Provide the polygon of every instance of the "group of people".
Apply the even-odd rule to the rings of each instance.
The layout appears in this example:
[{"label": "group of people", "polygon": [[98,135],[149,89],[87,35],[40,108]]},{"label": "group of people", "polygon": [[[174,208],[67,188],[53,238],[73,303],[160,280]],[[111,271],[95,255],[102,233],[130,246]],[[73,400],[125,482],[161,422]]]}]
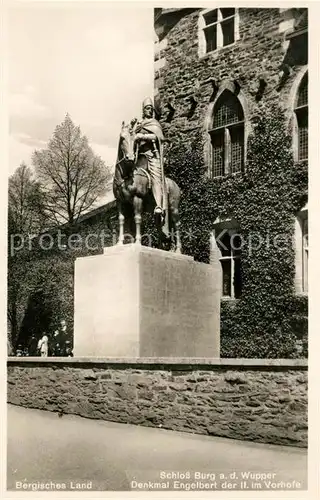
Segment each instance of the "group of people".
[{"label": "group of people", "polygon": [[68,333],[65,319],[60,321],[60,329],[57,329],[51,334],[44,332],[39,340],[33,334],[27,347],[23,347],[19,344],[15,355],[19,357],[24,356],[42,356],[40,357],[57,356],[72,357],[73,353],[72,336]]}]

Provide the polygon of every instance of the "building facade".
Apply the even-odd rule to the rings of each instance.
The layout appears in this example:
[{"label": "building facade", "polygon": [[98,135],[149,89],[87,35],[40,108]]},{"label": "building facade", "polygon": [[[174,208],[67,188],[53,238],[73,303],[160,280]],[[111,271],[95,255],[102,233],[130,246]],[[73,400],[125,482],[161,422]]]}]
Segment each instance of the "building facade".
[{"label": "building facade", "polygon": [[[258,105],[263,100],[266,106],[279,101],[287,112],[289,125],[293,130],[293,148],[296,161],[307,159],[307,101],[308,97],[307,86],[308,81],[307,68],[308,47],[307,24],[307,9],[286,8],[282,9],[214,8],[210,9],[155,9],[155,95],[163,108],[162,124],[171,136],[182,136],[187,143],[199,128],[203,130],[206,145],[205,151],[209,174],[214,177],[242,171],[245,161],[247,140]],[[230,148],[230,154],[225,154],[223,160],[220,151]],[[225,112],[230,115],[224,118]]]},{"label": "building facade", "polygon": [[[219,237],[218,248],[220,253],[223,311],[241,307],[242,294],[250,289],[249,283],[243,283],[244,275],[236,239],[241,237],[242,220],[234,215],[242,211],[236,205],[238,199],[235,186],[233,193],[235,200],[234,204],[224,201],[222,190],[241,184],[241,178],[249,175],[247,171],[249,137],[254,133],[257,117],[265,113],[270,115],[275,106],[283,109],[285,132],[290,138],[290,147],[294,166],[291,170],[298,179],[307,169],[308,144],[308,10],[303,8],[213,8],[195,8],[155,9],[155,99],[158,117],[163,127],[165,135],[172,143],[179,144],[180,150],[190,151],[190,145],[201,142],[200,154],[204,174],[209,181],[208,185],[221,202],[212,205],[213,218],[209,208],[204,216],[209,218],[213,235],[223,232],[223,242]],[[294,278],[286,283],[284,294],[292,294],[300,305],[290,311],[291,319],[300,315],[293,328],[297,336],[306,334],[306,310],[308,286],[308,213],[306,198],[306,182],[301,182],[301,197],[297,203],[292,203],[285,232],[290,236],[292,231],[294,251]],[[261,220],[259,230],[264,231],[269,222]],[[282,317],[276,330],[281,331],[286,318]],[[273,195],[269,192],[269,201],[264,207],[262,202],[259,211],[266,209]],[[275,182],[274,207],[278,203]],[[247,279],[254,274],[247,271]],[[270,271],[271,281],[276,277]],[[279,312],[275,305],[274,314]]]}]

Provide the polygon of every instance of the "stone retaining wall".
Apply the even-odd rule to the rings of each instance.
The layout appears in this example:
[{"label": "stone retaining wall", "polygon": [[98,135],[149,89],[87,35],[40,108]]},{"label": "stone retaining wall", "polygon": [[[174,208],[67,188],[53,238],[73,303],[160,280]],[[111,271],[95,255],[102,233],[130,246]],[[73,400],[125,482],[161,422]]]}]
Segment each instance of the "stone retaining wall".
[{"label": "stone retaining wall", "polygon": [[80,415],[84,417],[218,436],[268,443],[307,447],[307,364],[305,360],[191,360],[155,359],[133,360],[69,358],[8,358],[8,402],[25,407]]}]

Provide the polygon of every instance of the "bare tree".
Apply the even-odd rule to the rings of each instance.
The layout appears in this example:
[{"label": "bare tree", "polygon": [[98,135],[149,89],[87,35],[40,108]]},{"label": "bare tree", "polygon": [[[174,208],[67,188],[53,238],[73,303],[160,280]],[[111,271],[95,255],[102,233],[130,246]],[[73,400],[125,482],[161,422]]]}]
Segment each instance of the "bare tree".
[{"label": "bare tree", "polygon": [[24,162],[19,167],[9,179],[8,190],[8,224],[9,234],[17,233],[22,235],[37,233],[41,230],[45,222],[45,219],[42,208],[42,195],[39,183],[34,178],[31,170]]},{"label": "bare tree", "polygon": [[18,238],[22,243],[27,235],[36,235],[42,230],[46,222],[42,209],[42,195],[39,184],[34,179],[31,169],[23,162],[9,179],[8,188],[8,286],[7,294],[8,336],[8,342],[11,348],[15,345],[21,324],[24,312],[21,303],[21,298],[25,293],[26,286],[22,277],[28,268],[28,259],[26,259],[24,253],[17,255],[11,253],[11,238]]},{"label": "bare tree", "polygon": [[45,210],[49,219],[56,224],[67,223],[75,223],[81,214],[91,208],[100,197],[106,192],[108,184],[111,178],[111,173],[101,158],[95,154],[89,145],[87,137],[81,134],[80,127],[74,125],[69,115],[66,115],[64,121],[56,127],[46,149],[35,151],[33,155],[32,160],[40,184],[45,197]]}]

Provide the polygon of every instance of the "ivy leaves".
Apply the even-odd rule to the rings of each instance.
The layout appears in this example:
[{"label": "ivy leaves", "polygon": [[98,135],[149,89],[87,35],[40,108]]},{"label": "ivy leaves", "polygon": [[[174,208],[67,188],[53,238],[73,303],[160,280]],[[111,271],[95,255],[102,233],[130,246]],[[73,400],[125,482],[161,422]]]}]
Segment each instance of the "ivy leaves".
[{"label": "ivy leaves", "polygon": [[[290,136],[287,132],[285,117],[279,106],[273,106],[256,117],[254,130],[248,141],[247,159],[244,173],[213,179],[208,178],[203,159],[203,143],[200,135],[187,147],[181,144],[171,149],[169,173],[183,190],[180,209],[182,229],[183,252],[194,256],[197,261],[209,262],[209,236],[217,217],[229,216],[237,220],[244,243],[242,249],[243,292],[241,298],[232,307],[225,301],[222,306],[221,329],[222,355],[226,357],[293,357],[297,355],[296,348],[297,333],[291,320],[291,316],[297,307],[294,289],[295,258],[293,245],[294,215],[301,207],[307,196],[307,164],[294,165]],[[249,244],[255,234],[260,236],[265,242],[253,249]]]}]

